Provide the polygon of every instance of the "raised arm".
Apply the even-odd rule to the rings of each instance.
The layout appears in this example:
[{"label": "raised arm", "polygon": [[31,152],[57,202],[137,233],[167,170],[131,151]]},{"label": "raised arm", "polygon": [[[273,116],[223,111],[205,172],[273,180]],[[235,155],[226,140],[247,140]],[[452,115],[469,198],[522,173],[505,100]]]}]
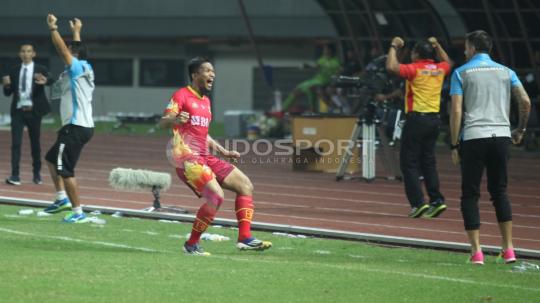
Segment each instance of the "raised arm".
[{"label": "raised arm", "polygon": [[80,35],[82,27],[82,23],[80,19],[77,18],[73,18],[75,19],[69,21],[69,22],[73,37],[73,41],[78,41],[78,42],[82,41]]},{"label": "raised arm", "polygon": [[386,67],[387,71],[393,73],[397,75],[399,75],[400,66],[397,56],[397,51],[403,47],[404,45],[404,41],[402,38],[398,37],[394,37],[391,43],[386,62]]},{"label": "raised arm", "polygon": [[523,138],[525,132],[529,117],[531,105],[531,102],[529,96],[521,84],[512,88],[512,95],[514,99],[518,102],[519,113],[519,117],[518,124],[517,128],[512,131],[512,142],[515,144],[519,144]]},{"label": "raised arm", "polygon": [[66,65],[70,66],[72,62],[72,55],[62,38],[58,31],[57,19],[53,14],[49,14],[47,18],[47,22],[51,35],[52,42],[56,49],[58,54]]},{"label": "raised arm", "polygon": [[443,61],[449,63],[450,67],[452,67],[454,63],[453,62],[448,55],[444,49],[440,44],[435,37],[431,37],[427,39],[429,40],[428,41],[432,46],[435,50],[437,58],[439,61]]}]

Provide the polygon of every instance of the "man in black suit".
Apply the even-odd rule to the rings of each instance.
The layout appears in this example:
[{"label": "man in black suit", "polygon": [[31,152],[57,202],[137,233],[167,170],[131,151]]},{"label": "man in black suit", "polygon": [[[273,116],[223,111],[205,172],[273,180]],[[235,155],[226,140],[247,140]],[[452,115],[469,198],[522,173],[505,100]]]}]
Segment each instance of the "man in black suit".
[{"label": "man in black suit", "polygon": [[20,49],[19,56],[21,60],[21,64],[13,67],[8,75],[2,77],[3,91],[6,96],[13,95],[10,112],[11,118],[11,133],[12,137],[11,156],[12,171],[11,176],[6,179],[6,183],[13,185],[20,185],[19,166],[21,151],[21,146],[24,126],[27,127],[31,144],[31,153],[33,160],[33,182],[40,185],[42,182],[40,174],[41,166],[40,131],[42,117],[50,111],[50,106],[45,93],[44,86],[51,85],[54,80],[50,76],[46,67],[33,62],[36,52],[31,44],[23,44]]}]

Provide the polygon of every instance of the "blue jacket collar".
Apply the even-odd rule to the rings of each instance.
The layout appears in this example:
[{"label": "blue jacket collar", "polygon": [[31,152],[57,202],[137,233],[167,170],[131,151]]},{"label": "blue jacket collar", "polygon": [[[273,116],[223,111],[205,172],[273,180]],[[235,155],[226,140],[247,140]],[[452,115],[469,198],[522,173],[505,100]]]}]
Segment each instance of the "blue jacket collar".
[{"label": "blue jacket collar", "polygon": [[482,53],[477,53],[479,54],[475,54],[471,59],[471,61],[474,60],[480,60],[484,61],[487,60],[491,60],[490,56],[488,55],[490,54]]}]

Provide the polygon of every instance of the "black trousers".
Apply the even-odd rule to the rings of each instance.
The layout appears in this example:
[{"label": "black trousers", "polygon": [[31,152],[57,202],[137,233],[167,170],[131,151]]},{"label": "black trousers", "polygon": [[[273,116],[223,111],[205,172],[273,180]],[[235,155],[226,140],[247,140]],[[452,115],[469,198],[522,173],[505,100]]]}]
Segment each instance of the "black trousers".
[{"label": "black trousers", "polygon": [[480,226],[480,217],[478,203],[480,195],[480,186],[484,169],[486,167],[487,179],[487,185],[496,214],[497,222],[506,222],[512,220],[512,214],[510,202],[507,195],[507,177],[508,147],[511,142],[510,138],[504,137],[493,137],[489,138],[476,139],[464,141],[461,146],[462,185],[461,210],[466,230],[477,230]]},{"label": "black trousers", "polygon": [[20,168],[19,166],[21,154],[21,148],[23,136],[23,131],[25,126],[27,127],[31,146],[31,153],[33,161],[33,171],[34,175],[39,174],[41,167],[41,151],[40,144],[41,118],[37,116],[31,111],[25,111],[17,109],[11,117],[11,135],[12,139],[11,152],[11,156],[12,176],[19,176]]},{"label": "black trousers", "polygon": [[423,176],[428,196],[430,200],[429,202],[444,201],[444,197],[439,190],[439,180],[436,166],[435,151],[435,145],[439,134],[439,130],[441,122],[438,115],[416,115],[408,115],[402,133],[400,155],[400,165],[404,183],[406,195],[411,207],[418,207],[424,203],[424,196],[422,190],[420,177]]}]

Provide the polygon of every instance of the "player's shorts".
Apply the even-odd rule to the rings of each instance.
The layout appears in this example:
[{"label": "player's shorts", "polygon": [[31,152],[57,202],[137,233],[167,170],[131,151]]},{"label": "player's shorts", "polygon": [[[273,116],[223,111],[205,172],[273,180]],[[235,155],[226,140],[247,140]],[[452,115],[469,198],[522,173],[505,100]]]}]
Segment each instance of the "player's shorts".
[{"label": "player's shorts", "polygon": [[176,171],[178,176],[185,184],[189,186],[198,197],[202,197],[202,192],[207,183],[216,178],[217,182],[221,185],[226,177],[235,169],[235,166],[228,162],[209,154],[208,156],[202,156],[192,161],[185,161],[182,169],[177,167]]},{"label": "player's shorts", "polygon": [[57,174],[63,177],[74,177],[74,170],[84,146],[92,138],[94,129],[92,128],[88,128],[76,125],[68,124],[61,128],[58,132],[57,140],[47,153],[45,159],[56,166]]}]

